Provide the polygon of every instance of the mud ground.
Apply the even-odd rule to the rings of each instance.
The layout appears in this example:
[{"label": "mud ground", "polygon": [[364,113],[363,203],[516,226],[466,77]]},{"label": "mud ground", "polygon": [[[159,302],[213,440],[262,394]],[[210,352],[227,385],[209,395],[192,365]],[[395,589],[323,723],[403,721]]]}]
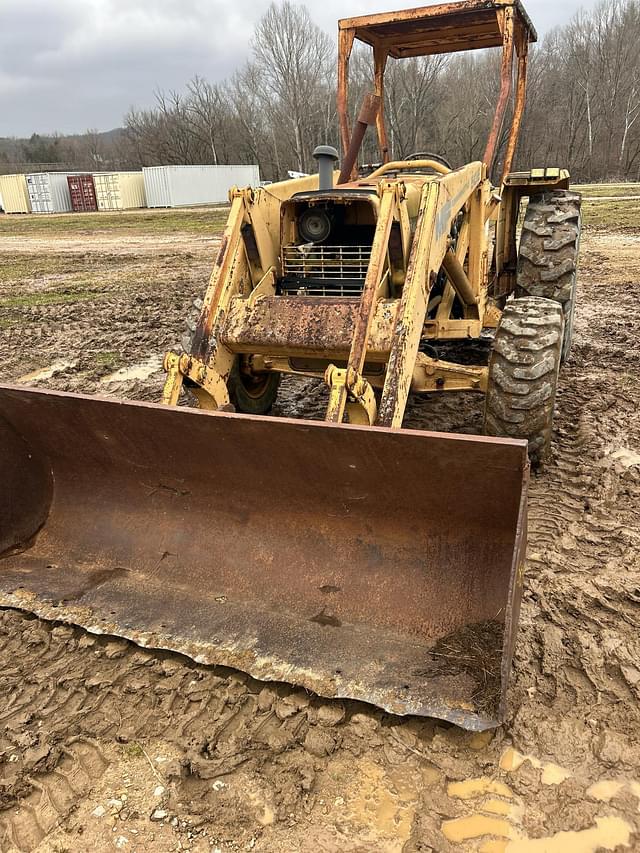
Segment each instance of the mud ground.
[{"label": "mud ground", "polygon": [[[214,851],[443,851],[586,851],[640,849],[640,558],[640,353],[637,307],[640,300],[640,226],[619,231],[613,222],[584,229],[574,350],[561,378],[552,457],[544,473],[533,477],[530,492],[528,561],[507,724],[494,732],[473,735],[436,721],[398,718],[357,703],[325,701],[285,685],[261,684],[238,672],[203,667],[175,654],[153,654],[126,642],[43,621],[15,611],[0,611],[0,851]],[[4,235],[0,221],[0,380],[156,401],[161,385],[160,354],[179,341],[184,313],[207,279],[218,238],[200,233],[148,234],[112,233],[86,239],[60,234]],[[406,425],[477,433],[481,423],[481,400],[464,394],[411,400]],[[321,414],[324,394],[314,381],[282,384],[277,413],[311,417]]]}]

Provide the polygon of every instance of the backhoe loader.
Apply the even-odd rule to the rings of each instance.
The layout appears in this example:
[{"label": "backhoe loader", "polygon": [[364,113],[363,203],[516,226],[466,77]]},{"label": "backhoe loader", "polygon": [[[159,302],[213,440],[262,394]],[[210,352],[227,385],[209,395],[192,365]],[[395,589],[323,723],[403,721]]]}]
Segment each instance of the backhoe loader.
[{"label": "backhoe loader", "polygon": [[[542,463],[549,450],[558,371],[571,346],[581,198],[568,190],[569,173],[557,167],[511,171],[525,100],[527,47],[537,36],[519,0],[466,0],[339,21],[337,101],[343,159],[329,145],[317,147],[318,174],[230,192],[230,213],[209,283],[182,350],[165,354],[166,383],[161,404],[135,403],[11,386],[1,386],[0,603],[132,640],[144,646],[179,651],[200,662],[236,667],[259,679],[293,682],[326,697],[360,699],[398,714],[428,715],[480,731],[503,721],[523,582],[528,468]],[[491,47],[503,49],[497,108],[482,159],[454,168],[441,156],[408,151],[393,160],[384,125],[384,76],[386,60]],[[402,429],[409,394],[465,391],[485,395],[484,436]],[[326,384],[327,404],[323,422],[270,416],[282,374],[317,377]],[[356,40],[372,47],[375,87],[351,127],[348,95],[349,59]],[[359,176],[358,153],[368,126],[376,128],[381,166]],[[488,364],[455,360],[456,346],[482,337],[493,340]],[[435,347],[445,341],[452,360],[441,359]],[[518,218],[527,198],[521,237],[517,239]]]}]

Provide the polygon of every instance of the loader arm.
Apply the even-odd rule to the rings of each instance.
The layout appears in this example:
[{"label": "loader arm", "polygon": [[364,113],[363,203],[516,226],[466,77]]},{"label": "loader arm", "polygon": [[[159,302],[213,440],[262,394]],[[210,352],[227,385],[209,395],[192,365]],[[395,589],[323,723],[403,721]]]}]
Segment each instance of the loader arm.
[{"label": "loader arm", "polygon": [[483,278],[482,257],[486,257],[486,230],[479,226],[483,212],[472,199],[479,191],[485,173],[482,164],[475,163],[426,184],[423,190],[410,259],[395,328],[392,347],[387,368],[378,421],[379,425],[401,427],[422,336],[431,287],[442,265],[449,246],[448,241],[453,221],[467,203],[474,207],[469,226],[476,230],[480,239],[479,245],[474,246],[469,261],[469,276],[463,273],[475,303],[473,310],[477,317]]}]

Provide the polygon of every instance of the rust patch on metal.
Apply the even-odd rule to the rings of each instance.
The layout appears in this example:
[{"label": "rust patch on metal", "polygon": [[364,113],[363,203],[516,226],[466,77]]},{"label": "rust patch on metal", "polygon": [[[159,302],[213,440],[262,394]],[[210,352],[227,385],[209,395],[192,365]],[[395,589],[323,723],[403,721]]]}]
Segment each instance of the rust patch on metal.
[{"label": "rust patch on metal", "polygon": [[[24,550],[0,557],[0,603],[82,625],[91,631],[122,635],[142,645],[179,651],[201,662],[239,667],[258,678],[291,681],[324,695],[357,698],[398,713],[436,716],[475,730],[497,725],[502,718],[520,595],[524,500],[527,470],[526,442],[263,418],[118,401],[0,385],[3,436],[20,436],[37,471],[52,471],[56,491],[43,497],[39,479],[23,478],[23,463],[4,462],[4,487],[0,493],[0,525],[3,541],[23,540]],[[485,623],[498,619],[504,638],[494,648],[490,671],[501,670],[499,697],[483,689],[480,670],[467,671],[460,661]],[[455,640],[463,645],[453,668],[439,652]],[[22,514],[10,512],[15,495],[21,495]],[[171,495],[153,485],[180,484]]]},{"label": "rust patch on metal", "polygon": [[215,264],[218,268],[222,265],[227,247],[229,240],[228,235],[223,234],[217,255],[216,257]]},{"label": "rust patch on metal", "polygon": [[[358,298],[302,297],[262,297],[251,304],[241,298],[233,300],[227,317],[220,331],[219,341],[232,351],[291,356],[324,356],[338,359],[347,357],[351,348],[360,302]],[[398,300],[385,300],[377,303],[368,342],[367,357],[371,360],[383,360],[391,348],[394,321],[398,305]]]}]

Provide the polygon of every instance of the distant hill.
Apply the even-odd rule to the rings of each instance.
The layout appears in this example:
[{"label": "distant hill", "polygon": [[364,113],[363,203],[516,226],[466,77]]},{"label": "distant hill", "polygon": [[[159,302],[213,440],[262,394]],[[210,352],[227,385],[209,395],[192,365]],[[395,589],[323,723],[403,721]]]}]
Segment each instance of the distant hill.
[{"label": "distant hill", "polygon": [[124,135],[124,128],[116,128],[106,131],[98,131],[90,130],[82,134],[33,134],[30,138],[8,137],[0,137],[0,173],[77,170],[85,169],[95,171],[120,167],[120,150]]},{"label": "distant hill", "polygon": [[[91,132],[95,137],[107,143],[115,142],[122,138],[124,132],[124,128],[120,127],[105,131]],[[73,134],[65,135],[64,138],[68,140],[81,140],[87,137],[87,133],[82,134]]]},{"label": "distant hill", "polygon": [[87,131],[83,133],[71,134],[60,134],[56,133],[48,134],[34,134],[30,137],[4,137],[0,136],[0,152],[7,147],[19,145],[27,145],[36,138],[44,141],[63,140],[72,141],[85,139],[89,134],[97,138],[106,142],[110,142],[118,140],[124,133],[124,128],[119,127],[105,131]]}]

